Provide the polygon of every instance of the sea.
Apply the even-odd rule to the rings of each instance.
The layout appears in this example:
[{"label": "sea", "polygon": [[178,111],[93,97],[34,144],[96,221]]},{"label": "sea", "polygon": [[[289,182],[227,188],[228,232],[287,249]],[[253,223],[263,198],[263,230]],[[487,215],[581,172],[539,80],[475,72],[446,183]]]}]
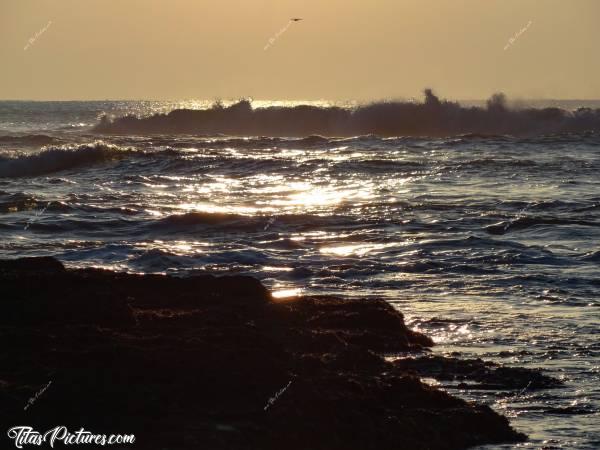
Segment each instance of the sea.
[{"label": "sea", "polygon": [[[590,133],[524,137],[464,135],[435,138],[362,136],[339,138],[316,136],[297,137],[158,135],[102,135],[92,131],[100,116],[148,115],[180,108],[205,109],[210,101],[119,101],[51,102],[2,101],[0,105],[0,258],[53,255],[69,267],[96,267],[139,273],[161,273],[185,276],[201,273],[250,275],[259,279],[282,301],[293,295],[329,294],[365,298],[383,298],[403,312],[408,325],[433,337],[436,354],[485,359],[506,366],[538,368],[565,382],[563,387],[545,390],[469,391],[441,385],[457,396],[487,404],[508,417],[515,428],[531,437],[527,443],[482,448],[600,449],[600,134]],[[600,107],[600,102],[536,102],[536,106]]]}]

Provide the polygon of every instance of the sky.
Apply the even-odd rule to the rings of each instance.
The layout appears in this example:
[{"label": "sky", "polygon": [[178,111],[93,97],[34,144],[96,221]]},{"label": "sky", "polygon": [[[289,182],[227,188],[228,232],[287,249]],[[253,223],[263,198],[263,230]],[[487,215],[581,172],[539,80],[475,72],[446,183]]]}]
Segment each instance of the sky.
[{"label": "sky", "polygon": [[[144,99],[168,100],[189,99],[234,99],[242,97],[277,100],[371,100],[419,97],[424,87],[431,87],[442,97],[452,99],[483,99],[495,92],[504,92],[511,98],[600,99],[600,60],[597,47],[600,40],[600,0],[0,0],[0,99],[63,100]],[[289,24],[290,17],[300,17],[305,20]]]}]

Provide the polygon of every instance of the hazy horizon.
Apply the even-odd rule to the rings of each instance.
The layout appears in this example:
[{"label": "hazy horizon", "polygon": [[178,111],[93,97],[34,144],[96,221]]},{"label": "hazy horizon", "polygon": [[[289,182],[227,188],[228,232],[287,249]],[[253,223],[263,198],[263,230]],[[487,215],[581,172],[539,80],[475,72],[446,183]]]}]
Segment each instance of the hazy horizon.
[{"label": "hazy horizon", "polygon": [[[209,98],[166,98],[162,99],[154,98],[105,98],[73,99],[43,99],[21,98],[0,98],[0,102],[66,102],[170,102],[177,103],[194,102],[210,104],[217,101],[221,101],[227,103],[234,103],[239,101],[248,99],[252,102],[265,103],[287,103],[300,104],[304,102],[313,104],[316,103],[325,103],[334,105],[374,103],[392,101],[390,102],[423,101],[423,95],[418,95],[410,98],[405,97],[389,98],[357,99],[326,99],[322,98],[316,99],[270,98],[272,99],[260,98],[252,98],[248,96],[243,96],[235,98],[223,98],[219,97]],[[515,98],[507,95],[509,105],[513,103],[530,102],[540,103],[557,102],[574,102],[595,103],[600,102],[600,98],[521,98]],[[493,93],[486,98],[473,98],[459,99],[447,97],[443,95],[439,95],[439,99],[461,103],[459,104],[471,103],[484,104]],[[438,91],[433,91],[438,95]]]},{"label": "hazy horizon", "polygon": [[[0,51],[3,56],[3,81],[0,85],[1,100],[114,100],[234,99],[242,97],[291,101],[324,100],[334,102],[421,98],[422,89],[430,86],[442,98],[467,101],[482,100],[497,92],[503,92],[511,99],[574,100],[595,100],[600,98],[600,61],[592,56],[600,36],[595,20],[600,12],[600,2],[593,0],[488,0],[379,0],[366,4],[357,0],[321,2],[314,0],[256,0],[241,3],[227,0],[217,3],[200,0],[131,0],[125,1],[25,0],[4,2],[0,7]],[[302,17],[304,21],[289,23],[290,17]]]}]

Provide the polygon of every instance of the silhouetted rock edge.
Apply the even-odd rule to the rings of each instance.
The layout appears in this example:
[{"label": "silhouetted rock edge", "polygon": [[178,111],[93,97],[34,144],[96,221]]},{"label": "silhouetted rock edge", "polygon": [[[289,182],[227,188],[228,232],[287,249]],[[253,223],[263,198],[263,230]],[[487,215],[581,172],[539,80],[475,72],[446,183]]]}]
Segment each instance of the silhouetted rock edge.
[{"label": "silhouetted rock edge", "polygon": [[[0,422],[6,428],[24,423],[42,431],[60,425],[97,432],[136,434],[135,448],[146,449],[367,449],[459,449],[486,443],[523,441],[524,436],[511,428],[506,419],[485,406],[470,404],[421,382],[418,377],[382,359],[382,353],[420,354],[432,343],[430,339],[405,327],[402,315],[384,301],[321,297],[306,297],[275,301],[258,281],[248,277],[221,277],[205,276],[182,278],[157,275],[134,275],[95,269],[66,269],[52,257],[0,261],[0,296],[3,313],[0,317]],[[49,380],[53,383],[26,412],[23,407]],[[284,393],[269,401],[287,385]]]}]

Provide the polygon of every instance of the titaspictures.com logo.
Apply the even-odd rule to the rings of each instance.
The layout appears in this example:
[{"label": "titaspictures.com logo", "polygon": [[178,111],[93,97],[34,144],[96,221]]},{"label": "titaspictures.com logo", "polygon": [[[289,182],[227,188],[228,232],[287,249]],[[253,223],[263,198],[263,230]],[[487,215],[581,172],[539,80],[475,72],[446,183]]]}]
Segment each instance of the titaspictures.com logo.
[{"label": "titaspictures.com logo", "polygon": [[101,434],[95,434],[82,428],[75,432],[71,432],[64,426],[58,426],[43,433],[41,433],[28,426],[15,426],[8,430],[8,437],[13,440],[16,448],[21,449],[28,445],[41,446],[47,443],[52,449],[59,441],[64,445],[90,445],[103,446],[133,444],[135,441],[135,434],[127,435],[113,434],[109,435]]}]

